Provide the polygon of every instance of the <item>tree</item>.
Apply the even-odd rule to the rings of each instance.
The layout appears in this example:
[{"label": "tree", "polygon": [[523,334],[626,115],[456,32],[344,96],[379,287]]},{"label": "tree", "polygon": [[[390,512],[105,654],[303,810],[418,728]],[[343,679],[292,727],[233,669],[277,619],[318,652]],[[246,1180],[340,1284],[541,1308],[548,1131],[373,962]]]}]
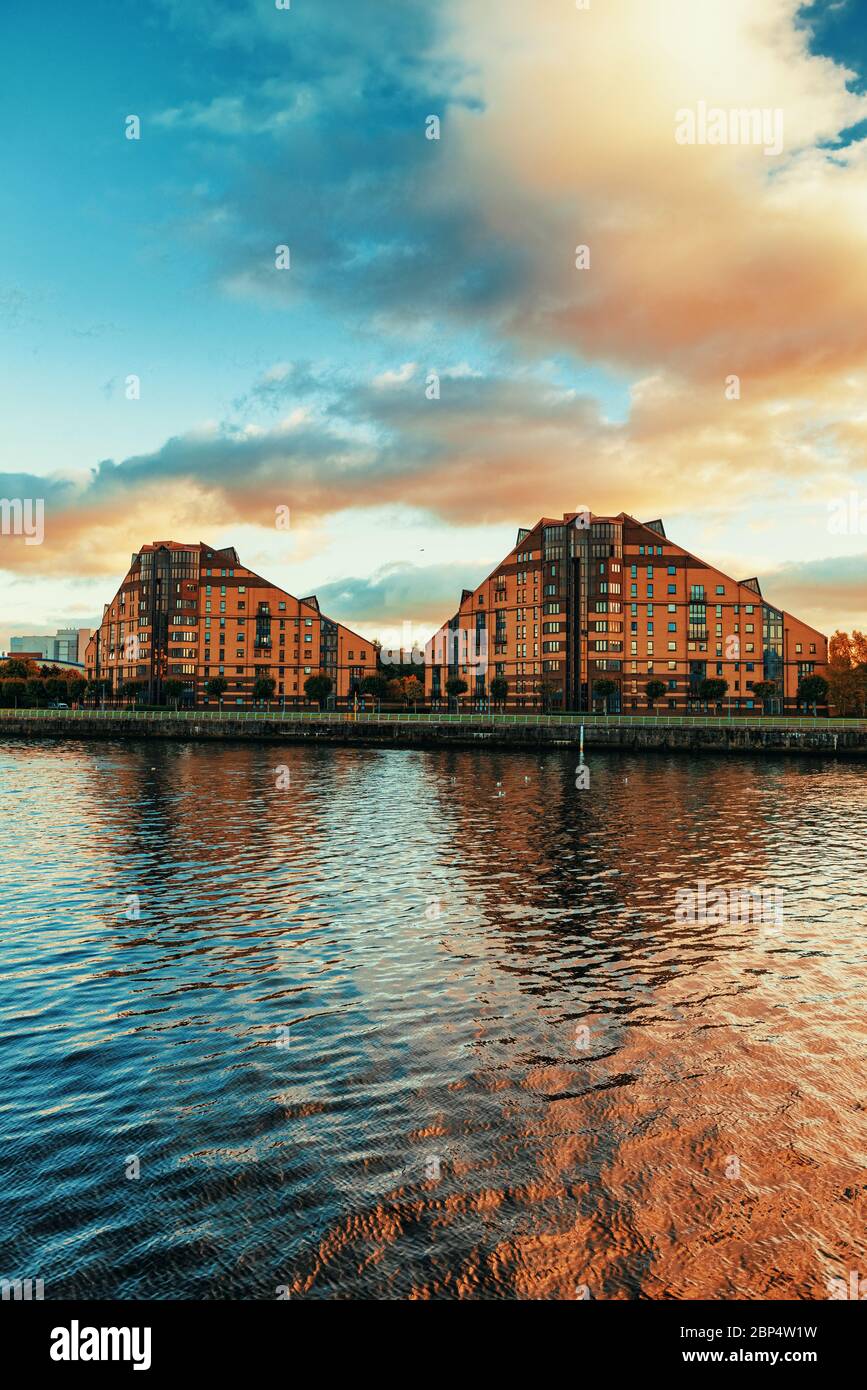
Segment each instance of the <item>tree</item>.
[{"label": "tree", "polygon": [[394,703],[401,704],[406,702],[406,698],[405,689],[402,680],[398,678],[391,678],[386,681],[386,687],[385,698],[390,703]]},{"label": "tree", "polygon": [[119,693],[123,698],[136,703],[141,692],[143,683],[136,680],[127,680],[121,685]]},{"label": "tree", "polygon": [[490,690],[491,699],[503,707],[508,696],[509,691],[509,687],[507,679],[501,676],[495,678],[491,681]]},{"label": "tree", "polygon": [[371,695],[375,699],[380,701],[386,698],[388,683],[387,679],[382,675],[368,675],[362,680],[360,688],[363,694]]},{"label": "tree", "polygon": [[729,688],[726,680],[718,678],[703,678],[699,684],[699,698],[705,702],[706,710],[709,703],[720,704],[724,698]]},{"label": "tree", "polygon": [[172,702],[176,705],[181,698],[184,692],[184,683],[180,680],[175,678],[171,678],[165,681],[163,689],[165,698],[167,702]]},{"label": "tree", "polygon": [[753,695],[762,702],[763,713],[767,713],[767,706],[770,701],[776,698],[778,689],[777,682],[772,680],[768,681],[762,680],[754,684],[753,689]]},{"label": "tree", "polygon": [[104,676],[87,683],[85,693],[87,698],[93,698],[95,703],[99,703],[111,690],[110,682]]},{"label": "tree", "polygon": [[828,679],[830,702],[840,716],[867,713],[867,637],[856,629],[851,635],[839,630],[834,633],[829,642]]},{"label": "tree", "polygon": [[206,690],[209,698],[213,698],[220,701],[228,688],[228,681],[222,676],[210,677],[206,683]]},{"label": "tree", "polygon": [[562,688],[558,682],[548,677],[542,679],[538,685],[537,690],[544,710],[548,711],[558,696],[562,694]]},{"label": "tree", "polygon": [[276,682],[274,678],[263,676],[258,676],[254,681],[252,692],[253,698],[257,700],[268,701],[273,699],[276,689]]},{"label": "tree", "polygon": [[645,693],[648,705],[652,710],[656,700],[661,699],[665,693],[666,689],[665,683],[658,679],[652,679],[645,684]]},{"label": "tree", "polygon": [[23,706],[26,690],[25,680],[18,678],[0,680],[0,703],[7,708],[16,708]]},{"label": "tree", "polygon": [[603,678],[595,681],[593,687],[593,692],[596,699],[600,699],[604,701],[605,709],[605,713],[608,714],[608,702],[611,696],[615,694],[618,688],[616,683],[612,680],[608,678]]},{"label": "tree", "polygon": [[70,677],[66,682],[66,697],[70,705],[76,705],[81,703],[84,697],[87,687],[87,682],[83,677],[76,675]]},{"label": "tree", "polygon": [[39,675],[39,669],[36,663],[28,659],[12,657],[0,664],[0,679],[25,679]]},{"label": "tree", "polygon": [[415,710],[418,701],[424,699],[424,687],[422,683],[415,675],[404,678],[403,683],[405,693],[405,697],[408,703],[412,703]]},{"label": "tree", "polygon": [[323,674],[307,677],[304,683],[304,690],[309,702],[318,704],[321,710],[332,690],[332,681],[330,677]]},{"label": "tree", "polygon": [[460,677],[450,677],[446,682],[446,691],[450,698],[450,703],[453,699],[457,710],[459,697],[467,692],[469,687],[467,681]]},{"label": "tree", "polygon": [[807,706],[812,705],[814,717],[817,712],[817,706],[827,704],[829,687],[828,682],[824,677],[813,674],[802,678],[798,687],[798,702]]}]

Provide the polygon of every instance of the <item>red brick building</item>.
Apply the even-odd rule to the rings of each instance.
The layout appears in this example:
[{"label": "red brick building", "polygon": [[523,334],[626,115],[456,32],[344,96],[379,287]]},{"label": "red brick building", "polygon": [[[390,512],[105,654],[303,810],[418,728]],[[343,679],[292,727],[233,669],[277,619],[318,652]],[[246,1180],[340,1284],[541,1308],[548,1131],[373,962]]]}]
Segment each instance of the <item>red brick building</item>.
[{"label": "red brick building", "polygon": [[208,703],[207,680],[220,676],[228,681],[223,703],[249,704],[256,677],[265,676],[275,680],[275,698],[290,704],[304,702],[304,681],[311,675],[325,674],[331,678],[338,701],[346,700],[364,677],[376,672],[377,658],[375,644],[321,613],[315,596],[297,599],[242,565],[235,549],[166,541],[151,543],[132,556],[131,566],[112,602],[105,605],[102,621],[86,647],[85,663],[87,678],[107,680],[115,692],[126,682],[141,682],[149,702],[161,703],[167,679],[183,681],[187,702]]},{"label": "red brick building", "polygon": [[755,577],[736,581],[667,538],[662,521],[641,523],[624,513],[608,518],[584,512],[539,520],[532,529],[521,528],[512,551],[477,587],[463,591],[457,612],[427,644],[427,692],[430,699],[446,699],[445,682],[453,675],[468,681],[467,701],[484,696],[496,676],[508,681],[508,705],[585,711],[601,706],[595,695],[597,681],[611,680],[616,690],[606,698],[610,712],[647,713],[646,684],[656,679],[666,687],[655,708],[680,714],[705,708],[698,689],[703,679],[720,678],[729,684],[723,708],[743,713],[762,707],[752,690],[760,681],[776,681],[778,694],[773,709],[795,711],[799,679],[814,672],[823,675],[827,660],[827,637],[766,600]]}]

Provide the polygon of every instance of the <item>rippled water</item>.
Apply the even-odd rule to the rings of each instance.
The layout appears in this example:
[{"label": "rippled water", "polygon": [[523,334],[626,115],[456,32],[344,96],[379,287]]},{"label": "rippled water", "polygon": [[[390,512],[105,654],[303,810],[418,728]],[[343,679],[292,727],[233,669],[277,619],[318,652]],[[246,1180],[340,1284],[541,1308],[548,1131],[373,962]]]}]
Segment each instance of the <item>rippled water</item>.
[{"label": "rippled water", "polygon": [[[595,1298],[826,1298],[828,1278],[866,1275],[865,969],[867,778],[855,764],[592,753],[590,790],[575,790],[575,753],[350,749],[293,745],[9,742],[0,744],[0,1276],[44,1278],[46,1297],[275,1298],[279,1288],[302,1298],[574,1298],[579,1287]],[[782,890],[783,923],[676,921],[676,891],[698,885]]]}]

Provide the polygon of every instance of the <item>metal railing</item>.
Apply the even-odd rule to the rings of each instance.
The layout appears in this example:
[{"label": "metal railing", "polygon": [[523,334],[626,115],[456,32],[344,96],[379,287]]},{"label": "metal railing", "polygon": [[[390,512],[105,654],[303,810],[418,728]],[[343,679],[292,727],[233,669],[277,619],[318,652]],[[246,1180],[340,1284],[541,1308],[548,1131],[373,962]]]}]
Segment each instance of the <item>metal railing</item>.
[{"label": "metal railing", "polygon": [[215,720],[239,722],[408,723],[427,725],[457,724],[470,726],[576,728],[583,724],[586,729],[613,727],[630,728],[730,728],[842,731],[846,730],[867,731],[867,718],[824,718],[809,716],[786,716],[612,715],[568,713],[539,714],[364,711],[258,710],[229,707],[220,709],[142,710],[121,707],[60,710],[46,708],[0,709],[0,717],[31,719],[54,718],[74,720],[97,719],[108,722],[176,720],[202,722]]}]

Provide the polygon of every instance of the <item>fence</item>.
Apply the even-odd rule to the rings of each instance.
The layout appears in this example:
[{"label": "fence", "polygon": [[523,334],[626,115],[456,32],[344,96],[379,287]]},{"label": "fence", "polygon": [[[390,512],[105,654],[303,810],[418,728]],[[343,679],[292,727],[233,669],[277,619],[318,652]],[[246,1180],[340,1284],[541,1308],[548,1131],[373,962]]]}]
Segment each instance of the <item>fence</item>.
[{"label": "fence", "polygon": [[824,718],[808,716],[681,716],[577,714],[425,713],[302,711],[294,710],[290,712],[245,710],[229,707],[221,710],[143,710],[116,708],[107,709],[89,708],[71,710],[41,709],[0,709],[0,718],[95,719],[118,722],[166,720],[202,722],[211,721],[295,723],[313,721],[328,723],[364,722],[387,723],[391,722],[436,725],[453,724],[491,726],[555,727],[574,728],[582,724],[587,727],[710,728],[733,728],[842,731],[846,729],[867,731],[867,720],[858,718]]}]

